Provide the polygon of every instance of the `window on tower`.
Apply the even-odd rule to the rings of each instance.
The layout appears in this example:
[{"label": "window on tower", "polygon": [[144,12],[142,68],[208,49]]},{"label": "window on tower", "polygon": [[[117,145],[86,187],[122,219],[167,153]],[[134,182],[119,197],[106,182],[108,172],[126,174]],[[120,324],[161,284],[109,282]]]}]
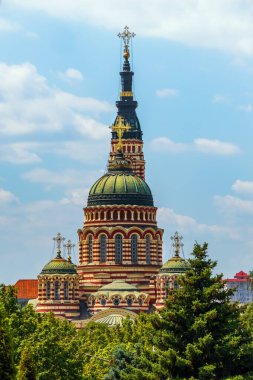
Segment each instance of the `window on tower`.
[{"label": "window on tower", "polygon": [[158,265],[159,263],[159,237],[157,237],[156,244],[156,261]]},{"label": "window on tower", "polygon": [[51,291],[51,286],[50,281],[47,281],[46,286],[46,298],[49,299],[50,299],[51,293],[50,295]]},{"label": "window on tower", "polygon": [[54,291],[54,298],[57,300],[61,299],[60,298],[60,285],[59,281],[57,281],[55,282]]},{"label": "window on tower", "polygon": [[64,298],[65,300],[69,299],[69,288],[68,281],[64,281]]},{"label": "window on tower", "polygon": [[138,261],[138,240],[137,235],[132,235],[131,238],[131,259],[132,263],[137,263]]},{"label": "window on tower", "polygon": [[118,235],[115,236],[115,263],[120,264],[118,263],[122,263],[122,236],[118,234]]},{"label": "window on tower", "polygon": [[146,237],[146,263],[149,264],[150,264],[151,259],[150,256],[150,237],[148,234]]},{"label": "window on tower", "polygon": [[89,235],[88,240],[88,263],[92,263],[93,259],[93,240],[91,235]]},{"label": "window on tower", "polygon": [[106,235],[101,235],[100,238],[100,262],[106,262],[107,248],[107,240]]}]

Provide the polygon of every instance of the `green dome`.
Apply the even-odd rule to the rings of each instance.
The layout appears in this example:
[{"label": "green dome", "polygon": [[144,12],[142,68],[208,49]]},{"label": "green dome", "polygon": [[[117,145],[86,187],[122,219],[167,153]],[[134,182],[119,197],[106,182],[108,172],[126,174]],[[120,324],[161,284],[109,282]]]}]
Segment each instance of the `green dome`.
[{"label": "green dome", "polygon": [[162,266],[161,271],[162,273],[175,274],[180,274],[185,273],[188,268],[189,270],[189,263],[184,259],[179,256],[176,255],[171,258]]},{"label": "green dome", "polygon": [[76,265],[69,261],[59,256],[57,256],[57,257],[53,259],[42,268],[41,274],[75,274],[77,273],[76,269]]},{"label": "green dome", "polygon": [[153,206],[153,200],[151,190],[145,181],[141,178],[133,174],[130,162],[125,159],[123,155],[119,153],[113,162],[109,164],[107,173],[97,180],[90,190],[88,200],[88,206],[99,205],[121,204],[138,205],[144,205]]}]

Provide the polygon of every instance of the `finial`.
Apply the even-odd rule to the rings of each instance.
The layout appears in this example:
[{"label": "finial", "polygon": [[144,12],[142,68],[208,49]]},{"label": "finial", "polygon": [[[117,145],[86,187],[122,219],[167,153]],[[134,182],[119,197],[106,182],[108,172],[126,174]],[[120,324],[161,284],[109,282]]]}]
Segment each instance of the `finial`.
[{"label": "finial", "polygon": [[64,244],[64,247],[67,248],[68,257],[68,261],[71,262],[72,262],[71,259],[72,252],[72,248],[76,247],[74,246],[76,245],[72,243],[71,240],[68,240],[66,244]]},{"label": "finial", "polygon": [[54,242],[55,240],[57,244],[57,258],[61,258],[61,243],[66,240],[65,239],[61,234],[62,233],[57,233],[57,235],[53,238]]},{"label": "finial", "polygon": [[129,43],[131,38],[134,38],[136,34],[130,32],[128,26],[125,26],[125,27],[122,33],[118,33],[118,37],[123,39],[124,44],[124,50],[123,57],[126,59],[124,60],[128,60],[130,56],[129,47]]},{"label": "finial", "polygon": [[177,231],[176,231],[174,235],[169,238],[173,241],[174,241],[172,245],[174,248],[175,256],[178,257],[180,256],[180,248],[182,248],[184,244],[181,242],[183,238],[181,235],[180,237]]},{"label": "finial", "polygon": [[124,118],[120,115],[119,114],[116,120],[116,123],[111,126],[111,128],[113,132],[117,132],[118,141],[117,148],[118,152],[122,152],[123,145],[122,143],[122,139],[124,132],[129,130],[131,127],[129,124],[124,122]]}]

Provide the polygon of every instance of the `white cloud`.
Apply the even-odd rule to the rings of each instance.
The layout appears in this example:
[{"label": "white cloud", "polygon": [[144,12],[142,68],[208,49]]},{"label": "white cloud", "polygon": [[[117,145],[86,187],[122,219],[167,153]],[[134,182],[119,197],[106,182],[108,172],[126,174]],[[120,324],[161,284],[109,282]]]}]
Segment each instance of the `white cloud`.
[{"label": "white cloud", "polygon": [[239,109],[242,111],[249,113],[253,111],[253,105],[251,104],[247,104],[239,106]]},{"label": "white cloud", "polygon": [[18,7],[47,12],[50,16],[59,18],[69,22],[77,21],[88,23],[94,26],[104,27],[116,31],[121,30],[127,19],[131,21],[131,26],[138,35],[146,36],[159,37],[193,46],[223,50],[237,54],[253,55],[253,25],[252,20],[253,2],[243,0],[214,0],[210,1],[168,0],[159,0],[155,2],[151,0],[130,0],[126,2],[115,0],[99,0],[95,2],[91,0],[64,0],[46,0],[42,1],[26,0],[9,0],[9,4]]},{"label": "white cloud", "polygon": [[[0,111],[1,115],[0,126],[0,134],[12,136],[22,135],[37,132],[41,133],[46,131],[48,133],[56,132],[70,127],[78,119],[89,117],[89,120],[103,112],[110,112],[113,108],[109,103],[92,98],[88,98],[81,97],[50,87],[47,83],[46,78],[39,74],[35,66],[29,63],[25,63],[20,65],[8,65],[4,63],[0,63]],[[93,132],[89,135],[92,139]]]},{"label": "white cloud", "polygon": [[173,230],[177,230],[183,233],[191,234],[196,237],[200,235],[204,235],[211,234],[217,236],[224,237],[228,236],[232,239],[238,240],[240,235],[238,229],[234,227],[225,226],[221,225],[210,225],[202,223],[198,223],[193,217],[185,215],[177,214],[173,209],[167,208],[158,208],[158,220],[161,225],[166,226],[166,229]]},{"label": "white cloud", "polygon": [[228,101],[227,97],[223,95],[217,94],[213,96],[212,103],[214,104],[218,104],[227,103]]},{"label": "white cloud", "polygon": [[86,204],[89,192],[89,188],[78,188],[67,191],[66,190],[66,195],[65,197],[61,199],[60,203],[61,203],[64,205],[69,204],[73,204],[77,206],[82,206],[83,208]]},{"label": "white cloud", "polygon": [[2,188],[0,188],[0,204],[4,204],[8,203],[17,202],[18,200],[18,198],[12,193]]},{"label": "white cloud", "polygon": [[160,138],[156,138],[151,142],[151,146],[153,150],[163,152],[176,153],[180,153],[185,151],[189,148],[186,144],[173,142],[173,141],[166,137],[158,137]]},{"label": "white cloud", "polygon": [[165,89],[160,89],[156,91],[156,95],[159,97],[174,97],[178,96],[178,90],[171,88],[163,88]]},{"label": "white cloud", "polygon": [[156,151],[172,153],[179,153],[187,151],[192,151],[196,150],[202,153],[208,154],[225,155],[232,155],[240,153],[240,149],[235,145],[231,143],[219,141],[220,140],[214,140],[202,138],[195,139],[193,143],[187,143],[189,144],[175,142],[166,137],[160,137],[154,139],[151,143],[152,149]]},{"label": "white cloud", "polygon": [[240,151],[239,147],[231,143],[219,141],[218,139],[212,140],[203,138],[199,138],[194,140],[194,142],[196,149],[203,153],[217,154],[220,155],[232,155],[240,153]]},{"label": "white cloud", "polygon": [[108,126],[98,122],[95,120],[91,118],[83,117],[79,115],[76,115],[73,121],[73,125],[74,124],[76,129],[81,135],[88,136],[93,139],[104,139],[109,135],[108,130]]},{"label": "white cloud", "polygon": [[85,189],[91,186],[95,180],[99,177],[100,173],[96,171],[88,171],[72,169],[65,169],[61,171],[50,170],[43,168],[38,168],[25,172],[22,176],[22,178],[30,182],[35,183],[40,183],[44,185],[46,190],[50,190],[55,187],[61,188],[64,192],[66,191],[67,198],[71,199],[75,197],[74,194],[78,191],[80,194],[81,189]]},{"label": "white cloud", "polygon": [[16,31],[20,29],[20,27],[19,25],[8,20],[3,18],[0,18],[0,31],[3,32],[11,32]]},{"label": "white cloud", "polygon": [[73,68],[69,68],[64,72],[60,72],[59,74],[60,78],[69,82],[70,83],[72,83],[74,81],[81,81],[83,80],[83,76],[81,72],[78,70]]},{"label": "white cloud", "polygon": [[248,214],[253,214],[253,201],[251,200],[245,200],[229,195],[221,196],[217,195],[214,197],[214,201],[220,208],[224,213],[229,213],[229,214],[233,213]]},{"label": "white cloud", "polygon": [[40,162],[41,160],[37,153],[31,151],[31,149],[35,149],[36,145],[37,144],[31,143],[13,143],[11,144],[4,144],[0,145],[0,161],[2,162],[6,162],[8,163],[21,165],[26,164],[31,164]]},{"label": "white cloud", "polygon": [[233,183],[232,188],[233,190],[239,193],[252,194],[253,194],[253,181],[247,181],[237,180]]}]

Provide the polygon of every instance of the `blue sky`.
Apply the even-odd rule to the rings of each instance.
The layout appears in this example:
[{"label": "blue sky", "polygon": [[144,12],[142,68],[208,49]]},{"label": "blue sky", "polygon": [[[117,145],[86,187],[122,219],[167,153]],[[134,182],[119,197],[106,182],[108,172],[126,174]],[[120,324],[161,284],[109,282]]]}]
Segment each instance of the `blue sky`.
[{"label": "blue sky", "polygon": [[0,7],[0,203],[0,278],[1,282],[12,283],[21,278],[35,278],[44,264],[53,257],[52,237],[59,231],[77,245],[77,229],[83,225],[83,211],[89,189],[95,180],[104,173],[109,150],[110,133],[108,128],[113,122],[116,110],[115,105],[119,90],[120,44],[117,34],[127,24],[136,34],[133,44],[133,68],[135,72],[135,94],[139,103],[138,112],[144,135],[144,151],[147,164],[146,178],[152,190],[158,210],[158,224],[165,229],[164,242],[164,261],[171,255],[169,237],[177,230],[184,236],[184,255],[189,256],[195,241],[209,243],[209,255],[218,262],[218,271],[229,277],[241,269],[247,271],[253,268],[253,176],[252,172],[253,154],[252,146],[253,136],[253,2],[245,0],[201,0],[156,1],[76,0],[43,0],[3,0]]}]

